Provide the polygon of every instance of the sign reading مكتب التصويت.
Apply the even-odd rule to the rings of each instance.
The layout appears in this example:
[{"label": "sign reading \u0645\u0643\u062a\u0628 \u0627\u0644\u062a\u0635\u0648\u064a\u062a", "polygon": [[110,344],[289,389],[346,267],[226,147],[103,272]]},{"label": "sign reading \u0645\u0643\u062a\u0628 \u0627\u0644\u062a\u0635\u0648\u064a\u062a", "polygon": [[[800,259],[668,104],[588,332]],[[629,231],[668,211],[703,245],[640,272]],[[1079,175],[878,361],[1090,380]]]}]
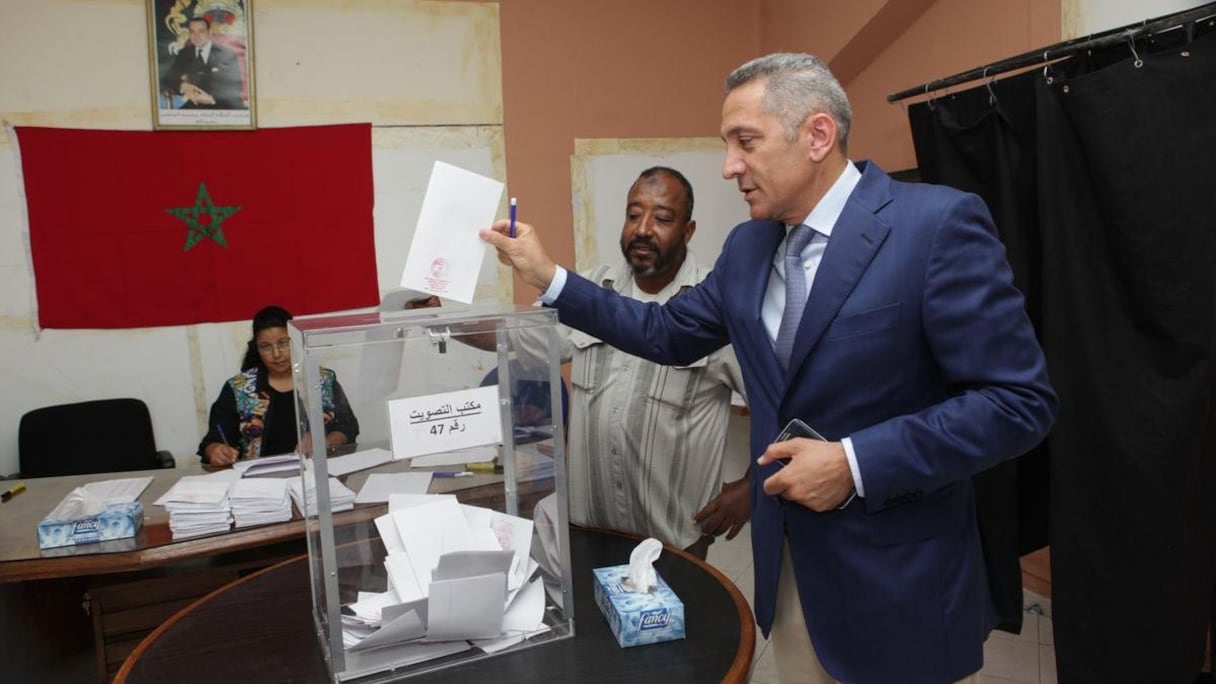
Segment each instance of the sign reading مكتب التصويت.
[{"label": "sign reading \u0645\u0643\u062a\u0628 \u0627\u0644\u062a\u0635\u0648\u064a\u062a", "polygon": [[466,390],[403,398],[387,402],[394,460],[436,453],[501,442],[502,427],[499,409],[499,389],[497,385]]}]

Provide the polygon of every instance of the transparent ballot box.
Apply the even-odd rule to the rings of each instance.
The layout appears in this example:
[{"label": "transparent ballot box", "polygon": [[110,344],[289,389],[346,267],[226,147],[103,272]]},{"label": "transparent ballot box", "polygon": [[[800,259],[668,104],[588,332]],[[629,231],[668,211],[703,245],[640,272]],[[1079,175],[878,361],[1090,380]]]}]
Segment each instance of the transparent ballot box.
[{"label": "transparent ballot box", "polygon": [[314,617],[318,636],[334,682],[376,682],[397,680],[574,636],[563,423],[563,393],[555,312],[537,308],[491,311],[432,309],[296,319],[290,322],[302,472],[291,493],[306,518]]}]

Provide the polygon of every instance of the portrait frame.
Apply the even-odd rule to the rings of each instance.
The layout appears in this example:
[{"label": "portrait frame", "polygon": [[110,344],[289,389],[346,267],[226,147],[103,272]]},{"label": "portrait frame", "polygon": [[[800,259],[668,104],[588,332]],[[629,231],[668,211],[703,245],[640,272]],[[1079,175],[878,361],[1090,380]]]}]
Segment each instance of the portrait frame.
[{"label": "portrait frame", "polygon": [[152,100],[153,129],[160,130],[247,130],[256,128],[256,109],[254,63],[253,0],[145,0],[148,26],[150,81]]}]

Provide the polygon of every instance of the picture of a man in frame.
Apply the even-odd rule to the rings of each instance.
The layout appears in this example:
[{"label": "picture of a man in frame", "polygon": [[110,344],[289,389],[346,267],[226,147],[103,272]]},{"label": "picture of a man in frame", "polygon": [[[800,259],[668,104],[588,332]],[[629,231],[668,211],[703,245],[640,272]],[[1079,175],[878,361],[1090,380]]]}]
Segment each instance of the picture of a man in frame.
[{"label": "picture of a man in frame", "polygon": [[157,88],[157,126],[253,127],[252,96],[248,0],[150,0],[155,58],[154,80]]}]

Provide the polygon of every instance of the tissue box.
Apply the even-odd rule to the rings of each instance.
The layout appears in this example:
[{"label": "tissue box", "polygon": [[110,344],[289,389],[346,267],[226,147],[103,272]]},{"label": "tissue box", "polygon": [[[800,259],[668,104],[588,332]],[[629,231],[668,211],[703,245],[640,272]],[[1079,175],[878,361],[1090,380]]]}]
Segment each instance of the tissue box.
[{"label": "tissue box", "polygon": [[133,537],[143,525],[143,507],[140,501],[113,505],[107,507],[96,515],[73,520],[59,520],[48,518],[39,523],[37,530],[40,549],[91,543]]},{"label": "tissue box", "polygon": [[643,594],[631,591],[624,585],[629,573],[629,565],[620,565],[593,569],[595,601],[607,620],[614,635],[622,648],[671,641],[685,638],[684,606],[681,601],[656,571],[656,584],[649,593]]}]

